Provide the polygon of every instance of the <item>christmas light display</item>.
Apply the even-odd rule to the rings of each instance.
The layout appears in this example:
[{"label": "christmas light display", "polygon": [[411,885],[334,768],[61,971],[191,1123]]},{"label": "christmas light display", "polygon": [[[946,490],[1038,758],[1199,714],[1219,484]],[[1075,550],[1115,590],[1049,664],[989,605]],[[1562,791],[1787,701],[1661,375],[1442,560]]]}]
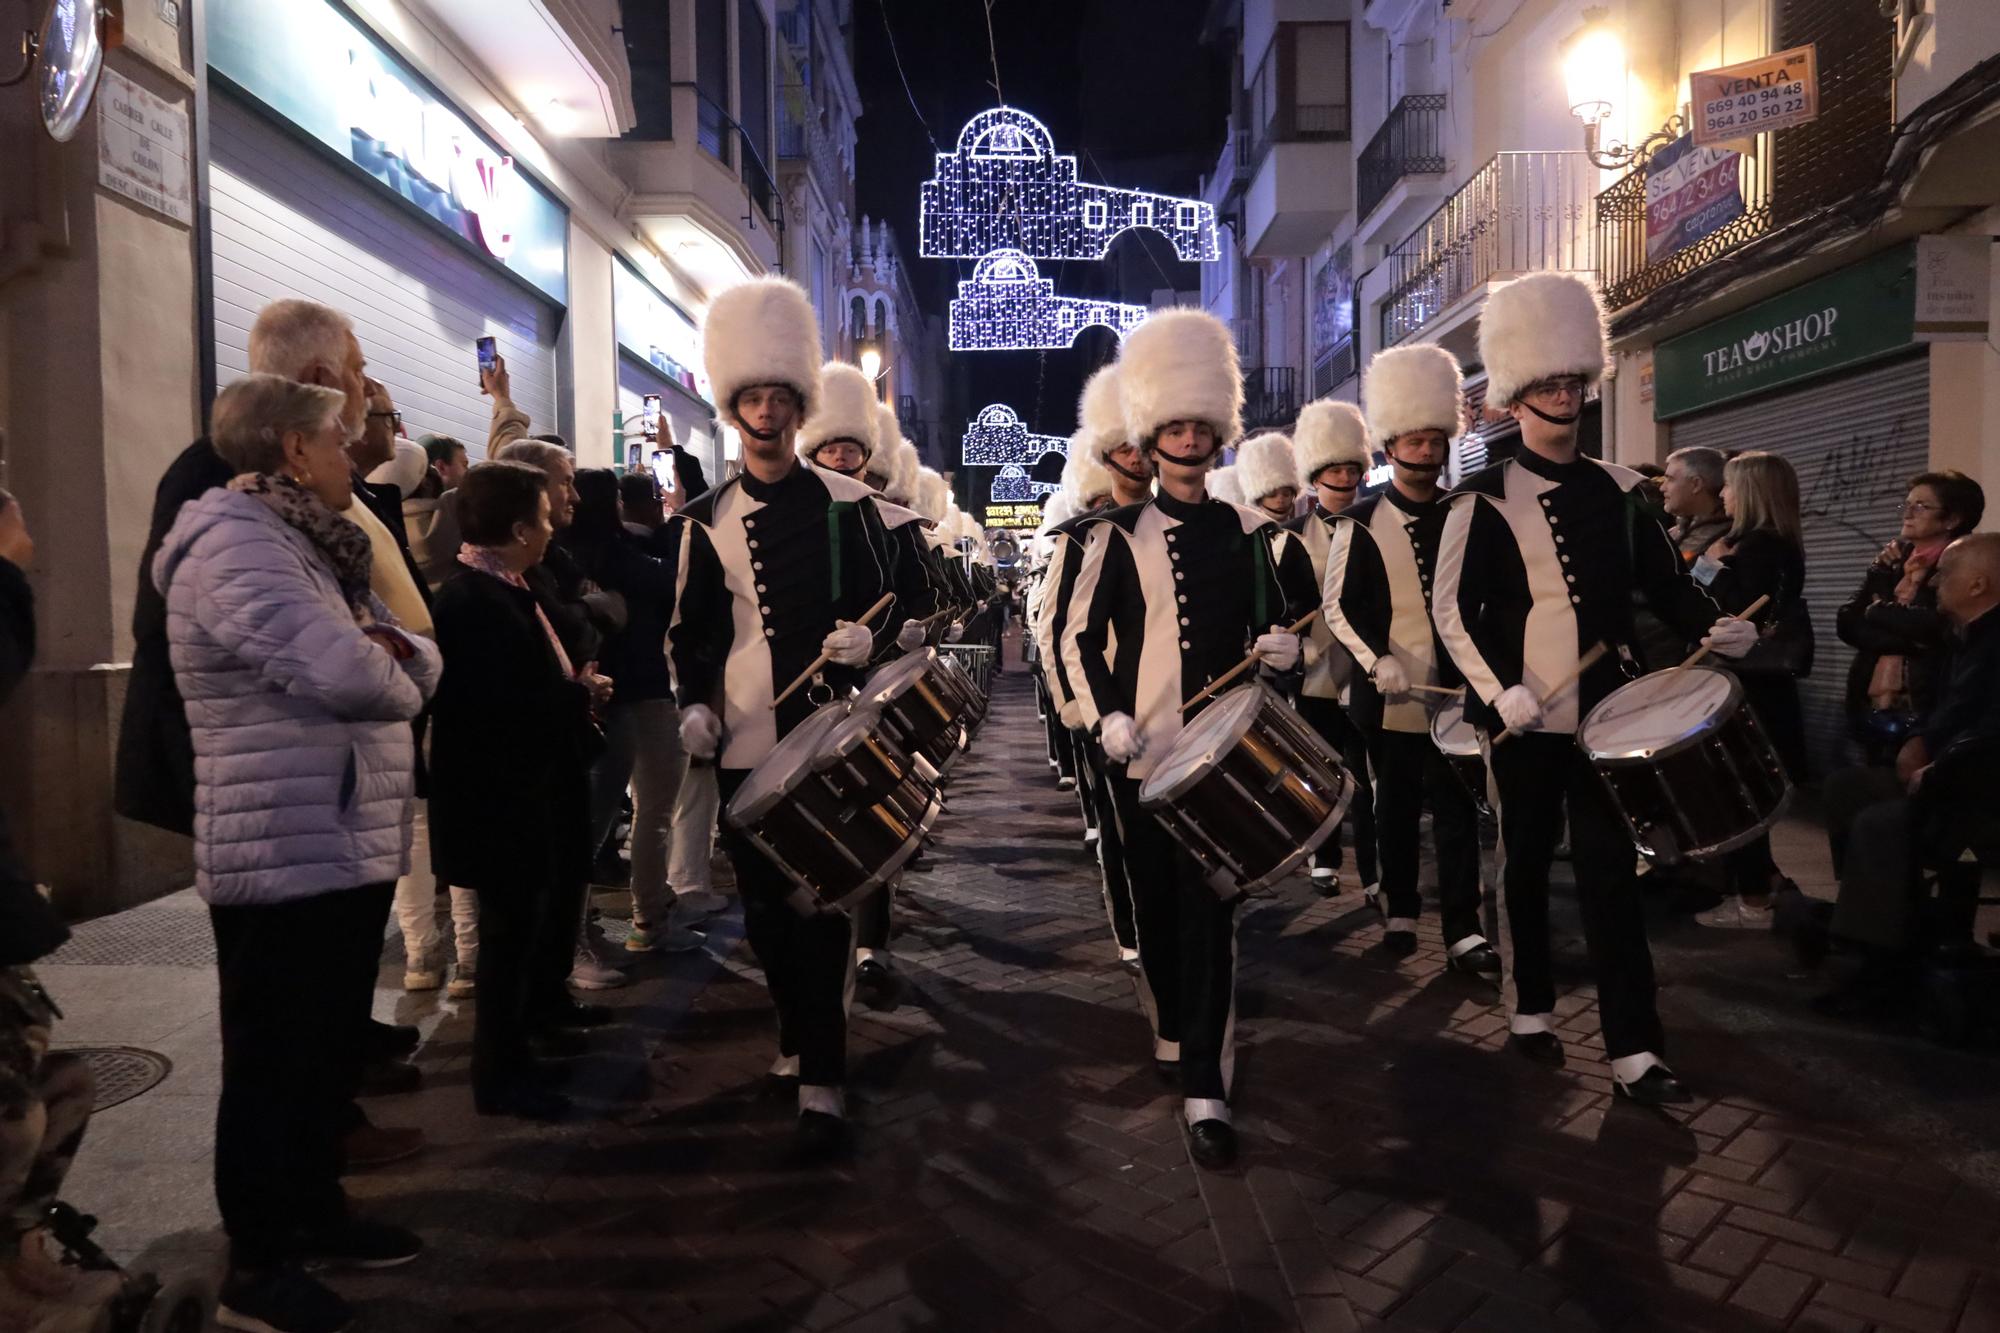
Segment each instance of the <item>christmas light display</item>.
[{"label": "christmas light display", "polygon": [[969,425],[962,442],[961,463],[969,466],[1030,468],[1051,452],[1067,458],[1068,440],[1063,437],[1035,434],[1028,431],[1012,408],[1004,404],[992,404],[983,409]]},{"label": "christmas light display", "polygon": [[1001,468],[991,483],[989,498],[995,503],[1037,502],[1044,496],[1061,490],[1061,484],[1033,480],[1022,466],[1010,464]]},{"label": "christmas light display", "polygon": [[1121,337],[1147,316],[1146,306],[1103,300],[1056,296],[1053,281],[1041,278],[1035,260],[1017,249],[1002,249],[980,260],[971,279],[959,283],[959,295],[949,306],[950,349],[957,351],[1064,349],[1072,345],[1086,326],[1102,325]]},{"label": "christmas light display", "polygon": [[1003,106],[977,115],[962,129],[954,152],[936,155],[936,174],[920,188],[919,253],[925,257],[981,258],[1008,247],[1042,259],[1102,260],[1116,235],[1132,227],[1149,227],[1168,237],[1181,261],[1211,261],[1219,256],[1213,207],[1199,200],[1079,182],[1075,156],[1056,154],[1049,130],[1032,115]]}]

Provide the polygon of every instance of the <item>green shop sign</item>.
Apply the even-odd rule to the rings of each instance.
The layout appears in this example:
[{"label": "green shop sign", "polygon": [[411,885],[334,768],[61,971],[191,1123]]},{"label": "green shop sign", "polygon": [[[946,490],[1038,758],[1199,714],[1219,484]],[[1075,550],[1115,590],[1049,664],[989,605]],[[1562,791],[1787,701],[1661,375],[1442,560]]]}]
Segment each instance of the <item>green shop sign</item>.
[{"label": "green shop sign", "polygon": [[1655,350],[1655,420],[1664,420],[1840,370],[1905,349],[1914,342],[1915,248],[1904,244],[1657,346]]}]

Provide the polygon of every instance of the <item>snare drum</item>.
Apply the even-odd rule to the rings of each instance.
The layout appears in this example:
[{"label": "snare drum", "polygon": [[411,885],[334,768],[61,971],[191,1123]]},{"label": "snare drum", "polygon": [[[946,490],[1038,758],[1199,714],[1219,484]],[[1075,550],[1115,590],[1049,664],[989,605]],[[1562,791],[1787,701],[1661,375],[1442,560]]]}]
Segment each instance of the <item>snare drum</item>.
[{"label": "snare drum", "polygon": [[1201,862],[1215,891],[1224,898],[1265,890],[1296,870],[1338,827],[1353,793],[1354,780],[1318,735],[1288,704],[1259,682],[1230,690],[1197,714],[1140,787],[1139,801]]},{"label": "snare drum", "polygon": [[876,671],[861,689],[862,700],[879,708],[892,738],[907,752],[919,756],[929,768],[933,780],[947,771],[968,742],[964,718],[969,708],[959,684],[948,675],[941,657],[934,649],[926,648],[907,654]]},{"label": "snare drum", "polygon": [[1642,854],[1667,864],[1716,856],[1738,848],[1768,830],[1782,812],[1792,791],[1786,771],[1731,673],[1699,665],[1653,673],[1622,686],[1590,710],[1577,734],[1578,744],[1607,785]]},{"label": "snare drum", "polygon": [[1472,797],[1481,817],[1492,819],[1492,811],[1488,797],[1486,766],[1479,747],[1479,732],[1465,717],[1463,696],[1445,701],[1432,716],[1431,738],[1457,779]]},{"label": "snare drum", "polygon": [[917,850],[940,809],[934,784],[922,766],[889,735],[881,711],[870,704],[837,702],[823,706],[786,737],[752,772],[727,806],[727,818],[798,885],[789,902],[804,916],[848,907],[889,882]]}]

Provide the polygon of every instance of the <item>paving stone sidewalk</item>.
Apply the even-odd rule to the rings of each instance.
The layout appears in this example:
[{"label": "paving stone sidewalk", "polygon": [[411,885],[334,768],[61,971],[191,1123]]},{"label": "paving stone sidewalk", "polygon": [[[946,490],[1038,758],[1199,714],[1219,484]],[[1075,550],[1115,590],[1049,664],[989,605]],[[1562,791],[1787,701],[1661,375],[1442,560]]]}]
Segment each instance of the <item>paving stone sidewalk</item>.
[{"label": "paving stone sidewalk", "polygon": [[[2000,1061],[1931,1048],[1910,1034],[1818,1022],[1773,940],[1664,922],[1657,945],[1675,1062],[1703,1098],[1665,1115],[1613,1102],[1573,917],[1563,919],[1565,1072],[1550,1073],[1508,1057],[1495,992],[1447,971],[1432,921],[1414,958],[1390,959],[1357,893],[1322,901],[1300,878],[1244,914],[1237,1108],[1246,1151],[1238,1170],[1203,1174],[1188,1161],[1175,1097],[1151,1073],[1146,1023],[1114,955],[1074,806],[1048,775],[1028,684],[1017,671],[999,680],[994,713],[954,780],[931,869],[901,895],[896,953],[911,992],[896,1012],[857,1011],[852,1027],[857,1158],[842,1168],[798,1173],[783,1166],[793,1107],[762,1092],[774,1036],[760,977],[733,917],[719,921],[704,954],[644,962],[640,985],[606,995],[625,1019],[576,1073],[589,1120],[549,1130],[475,1118],[465,1084],[469,1022],[456,1004],[384,990],[378,1011],[426,1026],[425,1092],[369,1103],[378,1120],[425,1125],[435,1145],[421,1160],[350,1181],[365,1207],[424,1232],[433,1248],[418,1266],[340,1282],[376,1330],[876,1330],[1501,1329],[2000,1330]],[[99,1117],[68,1192],[103,1216],[118,1251],[163,1267],[216,1261],[204,1132],[215,1085],[211,974],[129,945],[121,961],[51,967],[57,992],[88,992],[65,1042],[122,1041],[170,1052],[177,1070],[162,1088]],[[200,950],[200,906],[181,898],[142,909],[139,935]],[[1823,882],[1824,854],[1803,825],[1779,841],[1780,860]],[[72,958],[116,955],[107,930],[84,929]]]}]

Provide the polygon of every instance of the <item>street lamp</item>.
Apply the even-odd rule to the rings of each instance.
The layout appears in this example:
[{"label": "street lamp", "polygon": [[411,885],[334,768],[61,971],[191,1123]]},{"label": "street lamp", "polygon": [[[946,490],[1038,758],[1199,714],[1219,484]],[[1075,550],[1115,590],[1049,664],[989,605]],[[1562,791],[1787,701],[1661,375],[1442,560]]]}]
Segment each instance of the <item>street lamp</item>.
[{"label": "street lamp", "polygon": [[873,344],[862,346],[859,357],[861,371],[871,381],[879,379],[882,367],[882,357],[880,352]]},{"label": "street lamp", "polygon": [[1593,164],[1604,170],[1624,170],[1644,161],[1652,152],[1685,134],[1685,122],[1677,114],[1635,146],[1615,143],[1600,146],[1600,127],[1611,118],[1626,84],[1626,50],[1604,7],[1590,7],[1583,12],[1584,25],[1564,43],[1564,76],[1570,110],[1584,125],[1585,152]]}]

